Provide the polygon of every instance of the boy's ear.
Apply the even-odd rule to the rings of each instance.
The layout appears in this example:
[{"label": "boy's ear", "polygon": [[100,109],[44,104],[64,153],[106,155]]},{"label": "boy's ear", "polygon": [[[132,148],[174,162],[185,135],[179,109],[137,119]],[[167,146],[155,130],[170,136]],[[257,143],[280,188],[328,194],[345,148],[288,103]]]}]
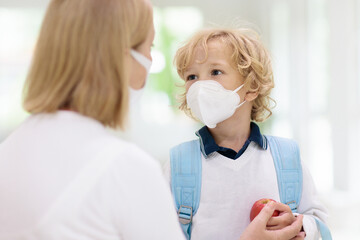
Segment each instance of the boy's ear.
[{"label": "boy's ear", "polygon": [[248,91],[245,96],[245,100],[248,102],[250,102],[254,100],[258,97],[259,93],[258,91],[253,91],[255,92],[251,91]]}]

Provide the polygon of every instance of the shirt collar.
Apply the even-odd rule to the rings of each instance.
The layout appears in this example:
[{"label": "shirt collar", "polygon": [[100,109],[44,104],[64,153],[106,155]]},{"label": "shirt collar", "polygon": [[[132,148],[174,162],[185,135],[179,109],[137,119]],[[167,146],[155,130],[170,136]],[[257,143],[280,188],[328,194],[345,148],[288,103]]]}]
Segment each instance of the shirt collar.
[{"label": "shirt collar", "polygon": [[[227,148],[222,147],[217,144],[216,143],[213,137],[210,132],[206,126],[204,126],[195,133],[199,137],[201,145],[201,150],[204,156],[206,157],[210,154],[217,151],[222,151],[227,150]],[[262,149],[266,150],[267,148],[267,141],[265,137],[261,134],[260,129],[256,123],[252,122],[251,122],[250,126],[251,130],[250,135],[247,141],[246,140],[247,144],[243,147],[247,147],[250,142],[254,142],[258,144]]]}]

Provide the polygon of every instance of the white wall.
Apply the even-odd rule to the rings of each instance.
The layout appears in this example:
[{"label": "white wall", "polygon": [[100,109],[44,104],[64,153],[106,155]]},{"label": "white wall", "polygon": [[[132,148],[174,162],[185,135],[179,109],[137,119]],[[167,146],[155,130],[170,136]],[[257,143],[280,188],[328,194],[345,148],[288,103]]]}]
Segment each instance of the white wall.
[{"label": "white wall", "polygon": [[33,0],[29,1],[25,0],[0,0],[0,6],[3,7],[9,7],[28,8],[45,8],[49,1],[50,0]]}]

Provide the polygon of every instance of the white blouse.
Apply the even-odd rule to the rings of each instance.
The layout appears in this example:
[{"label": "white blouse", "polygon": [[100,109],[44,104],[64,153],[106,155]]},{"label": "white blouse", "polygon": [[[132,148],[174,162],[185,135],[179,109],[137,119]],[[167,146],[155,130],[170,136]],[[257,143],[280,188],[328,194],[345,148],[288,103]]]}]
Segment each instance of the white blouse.
[{"label": "white blouse", "polygon": [[36,114],[31,116],[0,145],[0,240],[10,240],[15,239],[60,240],[77,239],[86,240],[91,239],[106,240],[133,239],[159,239],[170,240],[184,239],[178,222],[169,188],[163,177],[159,164],[150,156],[134,145],[121,140],[110,134],[103,125],[95,120],[70,111],[59,111],[53,114]]}]

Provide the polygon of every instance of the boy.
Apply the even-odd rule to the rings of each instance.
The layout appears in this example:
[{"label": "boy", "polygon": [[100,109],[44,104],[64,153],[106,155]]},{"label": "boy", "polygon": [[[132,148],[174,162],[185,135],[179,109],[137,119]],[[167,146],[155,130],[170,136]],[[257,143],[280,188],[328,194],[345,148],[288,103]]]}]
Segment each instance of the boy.
[{"label": "boy", "polygon": [[[205,126],[195,133],[199,138],[201,154],[201,190],[198,210],[190,214],[190,227],[184,230],[194,239],[216,239],[237,240],[250,222],[249,213],[253,203],[262,198],[270,198],[280,202],[280,197],[276,172],[268,138],[261,134],[259,127],[255,122],[263,121],[271,116],[270,104],[272,100],[269,95],[271,90],[274,86],[273,75],[269,55],[259,40],[253,36],[251,31],[240,29],[235,30],[223,29],[208,29],[195,34],[186,44],[177,51],[175,61],[178,73],[185,82],[186,92],[183,97],[180,107],[186,113],[202,122]],[[304,214],[303,225],[303,231],[299,234],[297,239],[318,239],[320,235],[317,225],[317,221],[323,222],[326,217],[326,213],[324,208],[317,198],[315,188],[308,170],[302,165],[303,186],[301,200],[297,206],[297,212]],[[268,223],[268,229],[281,229],[293,223],[296,218],[289,207],[278,216],[271,218]],[[170,180],[172,170],[169,165],[165,173]],[[171,167],[175,168],[172,159]]]}]

